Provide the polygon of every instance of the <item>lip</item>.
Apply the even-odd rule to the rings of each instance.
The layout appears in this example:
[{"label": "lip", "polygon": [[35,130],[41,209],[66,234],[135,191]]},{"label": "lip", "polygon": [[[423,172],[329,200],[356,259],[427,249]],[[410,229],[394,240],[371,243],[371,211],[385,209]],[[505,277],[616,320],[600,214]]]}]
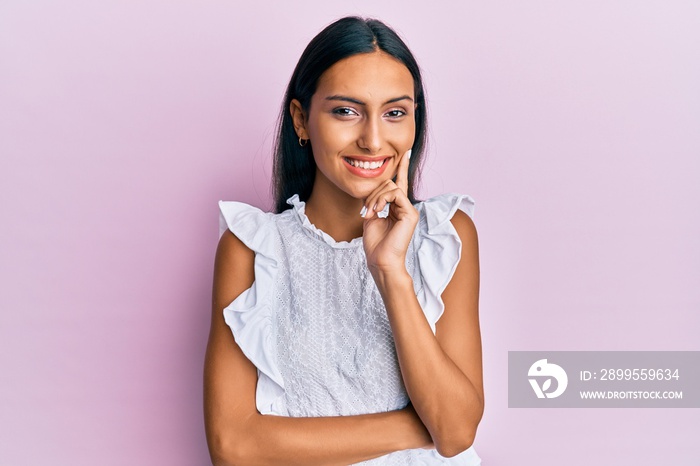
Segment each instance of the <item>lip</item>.
[{"label": "lip", "polygon": [[370,162],[375,161],[379,161],[387,159],[393,157],[390,155],[382,156],[378,156],[370,157],[372,156],[354,155],[346,155],[344,157],[362,161],[366,161]]},{"label": "lip", "polygon": [[[388,159],[392,157],[378,157],[356,156],[347,156],[342,158],[344,166],[352,173],[357,176],[365,178],[373,178],[381,175],[385,171],[388,164],[389,166]],[[356,167],[347,162],[346,157],[351,159],[370,162],[375,161],[375,162],[383,160],[385,161],[380,167],[373,169],[365,169]]]}]

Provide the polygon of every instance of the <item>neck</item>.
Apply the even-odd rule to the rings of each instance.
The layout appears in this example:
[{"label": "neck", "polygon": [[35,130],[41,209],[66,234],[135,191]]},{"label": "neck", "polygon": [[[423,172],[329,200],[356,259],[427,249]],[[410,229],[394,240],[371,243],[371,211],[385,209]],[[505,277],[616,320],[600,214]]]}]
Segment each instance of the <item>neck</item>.
[{"label": "neck", "polygon": [[[305,214],[312,224],[332,237],[336,241],[350,241],[355,238],[363,236],[363,218],[359,215],[363,204],[362,200],[354,198],[333,186],[327,186],[321,182],[315,182],[311,195],[305,205]],[[322,178],[317,176],[316,180]]]}]

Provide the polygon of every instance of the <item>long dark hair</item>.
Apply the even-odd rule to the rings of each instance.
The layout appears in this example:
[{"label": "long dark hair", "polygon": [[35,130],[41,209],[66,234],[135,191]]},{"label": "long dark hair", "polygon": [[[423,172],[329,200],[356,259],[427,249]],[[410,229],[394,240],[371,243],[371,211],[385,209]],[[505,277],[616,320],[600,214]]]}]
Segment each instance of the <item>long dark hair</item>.
[{"label": "long dark hair", "polygon": [[415,204],[414,187],[418,181],[427,135],[427,120],[424,91],[419,67],[411,52],[395,31],[377,19],[348,16],[340,19],[329,25],[312,39],[300,57],[287,88],[277,124],[273,170],[273,195],[275,202],[275,212],[279,213],[291,207],[285,201],[294,194],[298,194],[301,201],[307,201],[313,188],[316,167],[310,144],[300,146],[289,109],[291,101],[296,98],[307,114],[320,77],[329,68],[340,60],[361,53],[369,53],[381,50],[402,62],[413,76],[416,108],[414,113],[415,117],[416,132],[411,155],[408,180],[408,198]]}]

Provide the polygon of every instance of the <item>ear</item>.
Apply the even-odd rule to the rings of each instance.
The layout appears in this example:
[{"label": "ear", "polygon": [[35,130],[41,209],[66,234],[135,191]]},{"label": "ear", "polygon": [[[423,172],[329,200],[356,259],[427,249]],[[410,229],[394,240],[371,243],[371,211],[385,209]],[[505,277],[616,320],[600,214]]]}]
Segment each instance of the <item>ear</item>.
[{"label": "ear", "polygon": [[290,112],[295,130],[298,136],[303,139],[309,139],[307,130],[306,125],[307,117],[300,103],[297,99],[292,99],[289,110]]}]

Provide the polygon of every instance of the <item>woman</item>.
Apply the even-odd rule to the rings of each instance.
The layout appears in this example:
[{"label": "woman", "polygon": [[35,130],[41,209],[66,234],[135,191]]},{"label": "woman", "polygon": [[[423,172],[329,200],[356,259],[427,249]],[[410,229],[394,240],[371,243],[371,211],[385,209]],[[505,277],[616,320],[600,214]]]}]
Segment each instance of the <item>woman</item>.
[{"label": "woman", "polygon": [[280,118],[275,161],[275,214],[238,202],[220,202],[220,238],[215,261],[212,324],[205,365],[205,420],[210,453],[215,464],[346,465],[365,461],[369,464],[436,464],[477,465],[481,463],[472,445],[484,405],[478,313],[479,274],[477,236],[472,220],[473,200],[467,195],[446,194],[417,203],[413,189],[423,154],[426,132],[425,98],[419,69],[410,51],[393,30],[376,20],[347,16],[328,26],[308,44],[290,80]]}]

